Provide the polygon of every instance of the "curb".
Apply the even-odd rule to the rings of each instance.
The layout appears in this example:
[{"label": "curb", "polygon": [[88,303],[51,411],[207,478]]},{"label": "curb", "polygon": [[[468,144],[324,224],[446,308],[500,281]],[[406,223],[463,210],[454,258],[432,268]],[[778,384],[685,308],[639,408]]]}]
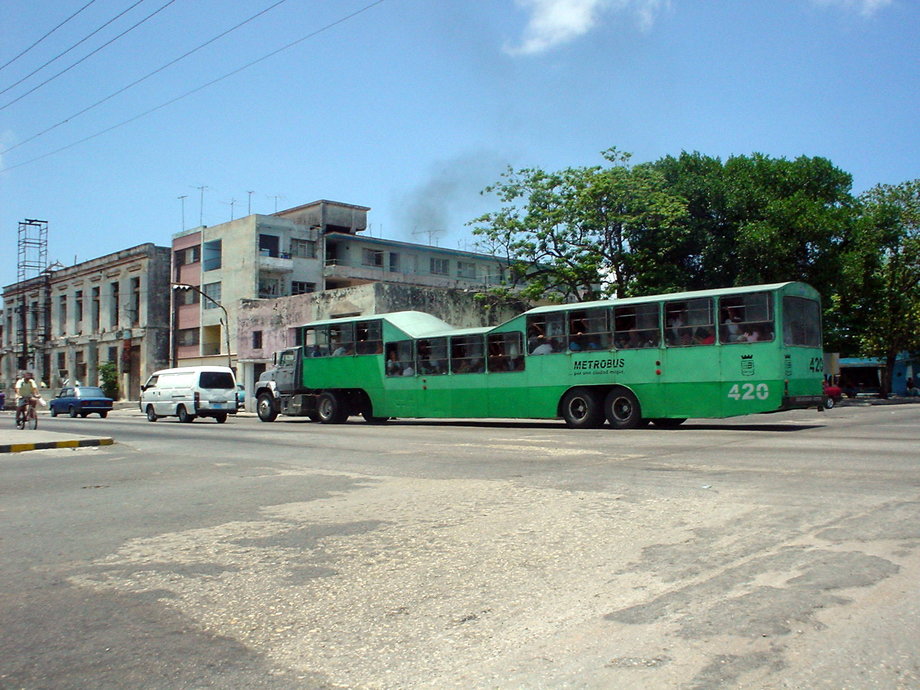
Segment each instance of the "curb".
[{"label": "curb", "polygon": [[112,438],[94,438],[92,439],[70,440],[27,443],[0,444],[0,453],[20,452],[33,450],[86,447],[113,445],[114,442]]}]

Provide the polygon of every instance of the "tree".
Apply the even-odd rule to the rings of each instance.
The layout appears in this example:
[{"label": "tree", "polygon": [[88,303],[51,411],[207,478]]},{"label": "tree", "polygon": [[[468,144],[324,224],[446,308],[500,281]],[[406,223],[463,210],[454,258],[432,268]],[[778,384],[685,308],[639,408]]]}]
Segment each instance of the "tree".
[{"label": "tree", "polygon": [[899,352],[920,350],[920,223],[920,178],[897,185],[879,185],[860,195],[861,213],[842,265],[847,289],[838,293],[835,300],[851,329],[862,355],[881,358],[886,364],[880,393],[885,396],[891,392],[891,375]]},{"label": "tree", "polygon": [[118,400],[118,372],[117,365],[112,362],[107,362],[100,365],[98,369],[100,381],[100,386],[107,397]]},{"label": "tree", "polygon": [[603,294],[629,295],[663,285],[672,289],[680,286],[681,277],[674,261],[680,254],[682,231],[679,221],[686,214],[684,200],[668,191],[663,176],[650,165],[629,166],[630,155],[611,148],[601,154],[612,165],[572,168],[550,173],[538,168],[505,171],[500,181],[483,191],[496,194],[503,207],[470,222],[485,247],[499,248],[514,262],[519,273],[526,275],[525,294],[534,298],[554,292],[564,299],[591,300]]}]

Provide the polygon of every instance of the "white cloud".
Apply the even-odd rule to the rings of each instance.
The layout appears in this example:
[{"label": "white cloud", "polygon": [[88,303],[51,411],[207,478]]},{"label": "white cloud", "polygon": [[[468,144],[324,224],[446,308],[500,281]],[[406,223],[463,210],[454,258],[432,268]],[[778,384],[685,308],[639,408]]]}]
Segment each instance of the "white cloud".
[{"label": "white cloud", "polygon": [[854,10],[865,16],[870,16],[885,7],[891,4],[893,0],[811,0],[822,5],[830,5],[843,7]]},{"label": "white cloud", "polygon": [[506,47],[507,52],[514,55],[530,55],[544,52],[586,34],[598,24],[603,13],[609,11],[632,11],[637,17],[640,27],[644,30],[650,28],[660,7],[668,4],[669,0],[515,0],[517,4],[528,12],[530,17],[519,44]]}]

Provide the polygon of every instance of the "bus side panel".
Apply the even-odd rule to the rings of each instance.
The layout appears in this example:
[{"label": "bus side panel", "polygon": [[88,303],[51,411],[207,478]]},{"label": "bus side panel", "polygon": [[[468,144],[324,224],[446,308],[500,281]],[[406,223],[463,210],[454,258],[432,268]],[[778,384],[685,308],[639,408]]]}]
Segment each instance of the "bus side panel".
[{"label": "bus side panel", "polygon": [[488,375],[484,373],[469,373],[467,374],[453,374],[449,375],[452,390],[450,398],[451,416],[458,417],[480,418],[490,416],[487,385]]},{"label": "bus side panel", "polygon": [[[518,418],[534,416],[534,400],[539,397],[531,388],[534,381],[533,375],[526,370],[490,373],[488,377],[488,404],[489,416],[494,417]],[[554,416],[554,409],[549,416]]]},{"label": "bus side panel", "polygon": [[640,396],[643,416],[649,418],[720,417],[722,411],[718,385],[720,374],[718,345],[701,345],[696,346],[664,348],[656,352],[659,357],[661,374],[657,376],[657,393],[654,397],[647,395]]},{"label": "bus side panel", "polygon": [[419,377],[420,389],[418,395],[418,414],[425,417],[444,418],[452,416],[452,400],[453,378],[449,375],[423,376]]},{"label": "bus side panel", "polygon": [[781,357],[781,350],[776,342],[731,344],[721,347],[721,365],[722,379],[720,397],[722,410],[718,416],[726,417],[775,411],[782,407],[783,387]]},{"label": "bus side panel", "polygon": [[823,350],[819,348],[799,347],[786,347],[783,364],[785,380],[788,380],[788,395],[794,397],[806,397],[823,396],[823,381],[824,363]]}]

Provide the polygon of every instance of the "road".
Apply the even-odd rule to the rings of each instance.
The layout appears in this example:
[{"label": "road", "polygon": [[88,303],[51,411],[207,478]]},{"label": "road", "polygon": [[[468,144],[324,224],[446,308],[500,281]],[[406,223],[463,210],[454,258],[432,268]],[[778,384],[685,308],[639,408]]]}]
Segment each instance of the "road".
[{"label": "road", "polygon": [[42,419],[42,429],[113,436],[115,446],[0,454],[0,688],[205,687],[328,688],[737,688],[919,688],[920,680],[920,404],[796,412],[720,421],[692,420],[678,430],[568,430],[560,423],[416,423],[318,425],[290,419],[263,425],[250,416],[217,423],[146,422],[136,411],[115,412],[106,419]]}]

